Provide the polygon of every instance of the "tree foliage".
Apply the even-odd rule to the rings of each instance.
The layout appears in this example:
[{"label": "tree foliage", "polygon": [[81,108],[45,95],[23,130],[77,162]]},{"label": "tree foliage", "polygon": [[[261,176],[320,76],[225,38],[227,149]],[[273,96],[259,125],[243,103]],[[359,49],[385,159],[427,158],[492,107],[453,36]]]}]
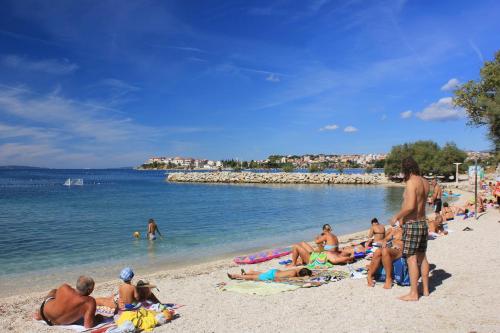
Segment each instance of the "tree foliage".
[{"label": "tree foliage", "polygon": [[[463,163],[467,157],[466,153],[458,148],[454,143],[448,143],[442,148],[436,143],[432,141],[419,141],[412,143],[407,143],[392,147],[391,151],[385,161],[384,171],[387,176],[392,177],[399,175],[401,171],[401,162],[405,157],[412,156],[418,164],[423,175],[441,175],[447,178],[455,173],[455,162]],[[465,166],[461,164],[461,171],[465,171]]]},{"label": "tree foliage", "polygon": [[500,89],[500,50],[497,51],[493,60],[485,62],[480,72],[480,79],[476,81],[471,80],[462,85],[455,90],[454,104],[465,109],[469,119],[469,125],[476,126],[488,126],[488,137],[493,141],[495,152],[498,158],[500,151],[500,97],[498,93]]}]

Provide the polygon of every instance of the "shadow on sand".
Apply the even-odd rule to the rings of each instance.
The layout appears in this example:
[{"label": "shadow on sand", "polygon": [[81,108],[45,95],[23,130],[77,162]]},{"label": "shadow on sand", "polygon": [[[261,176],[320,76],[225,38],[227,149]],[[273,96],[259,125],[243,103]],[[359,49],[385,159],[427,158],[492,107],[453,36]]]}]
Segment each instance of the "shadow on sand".
[{"label": "shadow on sand", "polygon": [[430,265],[432,270],[430,274],[429,281],[429,292],[432,293],[435,291],[438,286],[442,285],[443,281],[451,277],[453,275],[449,273],[442,269],[435,269],[436,265]]}]

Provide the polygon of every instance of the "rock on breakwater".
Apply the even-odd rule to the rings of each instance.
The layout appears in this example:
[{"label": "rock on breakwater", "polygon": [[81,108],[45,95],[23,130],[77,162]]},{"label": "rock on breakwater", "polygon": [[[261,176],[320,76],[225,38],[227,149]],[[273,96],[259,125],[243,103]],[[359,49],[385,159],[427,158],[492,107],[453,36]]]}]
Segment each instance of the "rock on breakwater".
[{"label": "rock on breakwater", "polygon": [[316,173],[265,173],[243,172],[189,172],[185,173],[172,173],[167,176],[167,181],[174,182],[221,183],[266,183],[289,184],[383,184],[388,183],[388,179],[382,174],[338,174]]}]

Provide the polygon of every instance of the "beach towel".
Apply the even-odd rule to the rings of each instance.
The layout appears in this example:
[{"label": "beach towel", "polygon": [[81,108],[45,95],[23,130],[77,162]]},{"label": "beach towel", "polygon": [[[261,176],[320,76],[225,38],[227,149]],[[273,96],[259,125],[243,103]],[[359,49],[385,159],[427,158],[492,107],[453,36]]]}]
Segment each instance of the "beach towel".
[{"label": "beach towel", "polygon": [[329,268],[333,267],[333,264],[332,264],[328,261],[326,252],[312,252],[310,256],[309,262],[307,266],[306,267],[311,270],[316,269]]},{"label": "beach towel", "polygon": [[115,313],[115,308],[113,308],[105,306],[97,306],[96,309],[96,315],[100,315],[104,317],[113,317]]},{"label": "beach towel", "polygon": [[263,296],[267,296],[281,293],[282,292],[292,291],[301,288],[301,286],[299,286],[283,283],[276,283],[278,282],[270,283],[254,281],[243,281],[237,283],[224,286],[221,290],[244,294],[256,295]]},{"label": "beach towel", "polygon": [[158,322],[157,317],[156,319],[157,313],[154,311],[152,311],[142,308],[136,311],[124,311],[116,321],[116,324],[119,326],[127,322],[132,322],[136,329],[141,330],[148,332],[153,330],[157,326]]},{"label": "beach towel", "polygon": [[[393,261],[393,281],[397,283],[398,285],[403,286],[409,286],[410,282],[408,268],[407,263],[405,258],[400,258]],[[385,282],[386,274],[384,268],[381,266],[375,273],[374,277],[375,277],[376,281]]]},{"label": "beach towel", "polygon": [[[82,325],[58,325],[55,327],[76,331],[74,332],[96,333],[104,333],[108,330],[116,327],[117,325],[114,323],[113,318],[105,318],[103,323],[99,324],[92,328],[86,328]],[[42,324],[43,325],[47,326],[47,324],[42,320],[38,320],[37,322]]]}]

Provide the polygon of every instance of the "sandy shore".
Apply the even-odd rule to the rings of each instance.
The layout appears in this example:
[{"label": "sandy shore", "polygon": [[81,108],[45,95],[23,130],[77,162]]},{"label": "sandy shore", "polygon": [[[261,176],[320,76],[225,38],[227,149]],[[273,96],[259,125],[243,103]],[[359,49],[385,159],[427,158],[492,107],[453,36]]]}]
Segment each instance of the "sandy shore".
[{"label": "sandy shore", "polygon": [[[432,294],[415,303],[405,303],[395,298],[408,291],[407,287],[395,287],[387,292],[379,282],[374,288],[367,287],[365,279],[357,280],[348,279],[316,288],[302,289],[270,296],[243,295],[219,290],[214,286],[220,282],[228,282],[226,271],[239,272],[239,267],[226,259],[175,270],[160,272],[147,276],[137,276],[136,280],[142,278],[157,284],[160,290],[159,298],[165,302],[187,305],[177,311],[181,317],[164,326],[156,328],[154,332],[233,332],[239,330],[246,332],[282,331],[294,332],[326,329],[338,332],[421,332],[425,331],[442,332],[500,332],[500,319],[498,312],[500,301],[498,297],[497,272],[500,267],[500,252],[498,248],[498,235],[500,231],[500,215],[498,210],[491,209],[477,220],[459,218],[449,224],[450,234],[429,242],[428,257],[434,268],[431,274]],[[44,293],[31,293],[1,299],[0,312],[0,332],[69,332],[58,328],[48,328],[32,321],[30,316],[41,303]],[[116,280],[97,285],[94,296],[108,296],[120,282]],[[262,270],[272,267],[278,267],[278,259],[252,266],[252,269]],[[363,237],[366,231],[341,237],[343,241]],[[367,260],[356,262],[355,267],[367,265]],[[461,231],[467,226],[474,230],[469,232]],[[338,270],[348,270],[345,266]],[[467,198],[462,195],[461,202]]]}]

